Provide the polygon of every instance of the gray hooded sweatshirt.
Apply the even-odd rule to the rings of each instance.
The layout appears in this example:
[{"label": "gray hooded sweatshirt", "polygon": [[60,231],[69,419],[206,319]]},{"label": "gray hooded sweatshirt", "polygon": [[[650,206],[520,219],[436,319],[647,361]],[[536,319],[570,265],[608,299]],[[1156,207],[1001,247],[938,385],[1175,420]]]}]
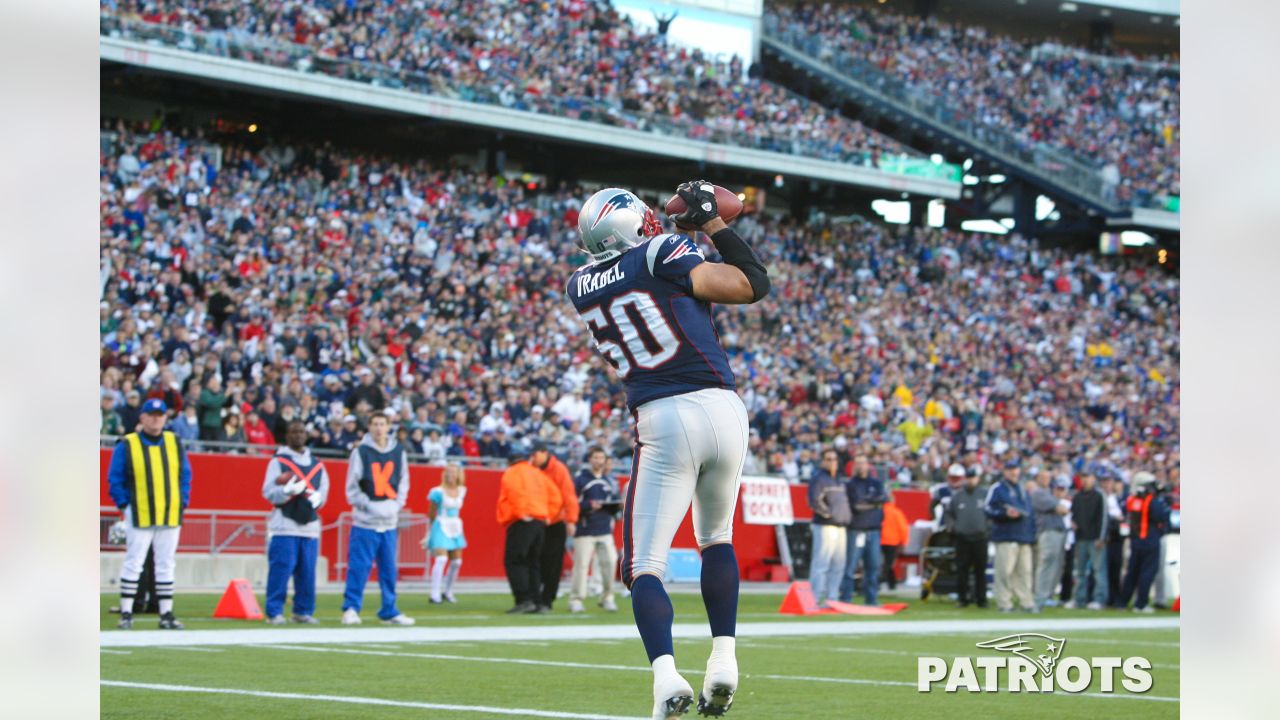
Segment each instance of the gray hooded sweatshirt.
[{"label": "gray hooded sweatshirt", "polygon": [[[381,532],[396,529],[399,513],[407,501],[409,489],[409,476],[406,452],[389,433],[386,446],[377,447],[370,434],[366,433],[360,444],[350,453],[346,486],[346,494],[354,513],[353,526]],[[390,455],[396,464],[390,481],[395,491],[395,497],[382,499],[371,497],[362,486],[365,470],[361,452],[362,446],[379,455]]]},{"label": "gray hooded sweatshirt", "polygon": [[[287,468],[274,456],[268,464],[262,490],[263,497],[275,507],[269,517],[267,530],[269,535],[292,536],[314,538],[319,538],[321,531],[321,522],[318,516],[312,522],[301,524],[290,518],[285,516],[280,507],[296,497],[285,494],[284,486],[276,484],[277,479]],[[320,502],[316,509],[322,508],[328,496],[330,485],[327,469],[322,465],[310,481],[310,485],[320,497]],[[314,461],[308,448],[304,448],[302,452],[296,452],[287,447],[280,447],[275,455],[286,457],[301,469],[308,468],[318,461]]]}]

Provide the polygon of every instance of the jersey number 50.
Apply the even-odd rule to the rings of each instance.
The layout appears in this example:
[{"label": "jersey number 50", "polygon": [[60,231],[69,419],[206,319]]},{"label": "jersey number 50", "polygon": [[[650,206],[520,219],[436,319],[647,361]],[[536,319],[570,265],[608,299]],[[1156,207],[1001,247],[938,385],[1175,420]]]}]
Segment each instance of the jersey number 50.
[{"label": "jersey number 50", "polygon": [[[643,291],[631,291],[616,298],[608,306],[608,318],[600,306],[593,307],[582,314],[595,336],[598,349],[616,369],[620,378],[627,379],[634,366],[648,370],[660,366],[675,356],[680,346],[680,341],[673,331],[651,295]],[[610,327],[610,317],[626,348],[600,337]],[[641,335],[628,308],[632,308],[636,316],[641,322],[652,343],[647,342]]]}]

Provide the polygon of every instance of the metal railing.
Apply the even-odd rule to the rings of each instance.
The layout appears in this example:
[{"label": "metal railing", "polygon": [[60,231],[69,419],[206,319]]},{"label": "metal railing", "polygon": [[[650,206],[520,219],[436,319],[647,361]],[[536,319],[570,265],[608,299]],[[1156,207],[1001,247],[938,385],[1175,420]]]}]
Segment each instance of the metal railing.
[{"label": "metal railing", "polygon": [[[776,16],[767,16],[763,24],[765,38],[807,58],[812,69],[822,72],[821,66],[828,68],[833,79],[846,81],[882,103],[932,125],[943,127],[1008,163],[1053,184],[1067,187],[1096,204],[1115,212],[1120,210],[1113,188],[1104,183],[1099,164],[1036,141],[1019,136],[1003,128],[973,120],[970,115],[951,106],[942,98],[889,74],[868,60],[845,52],[795,23],[782,23]],[[1148,198],[1136,203],[1145,207]]]},{"label": "metal railing", "polygon": [[796,133],[747,132],[717,127],[691,118],[644,112],[623,106],[620,101],[605,101],[589,97],[527,93],[525,79],[492,67],[483,84],[468,85],[452,83],[441,74],[431,74],[359,60],[322,55],[305,45],[269,40],[244,33],[207,33],[104,15],[100,17],[100,35],[162,45],[179,49],[290,69],[305,73],[317,73],[379,86],[541,114],[553,115],[652,133],[657,136],[678,137],[699,141],[839,162],[893,172],[892,166],[880,168],[876,158],[921,157],[908,149],[896,154],[845,149],[838,141],[816,140]]},{"label": "metal railing", "polygon": [[[266,553],[267,523],[270,515],[268,511],[214,510],[188,509],[183,514],[178,552],[207,553],[213,555],[224,553],[233,554]],[[108,543],[109,528],[121,518],[119,510],[109,506],[100,506],[100,550],[121,550],[124,546]]]},{"label": "metal railing", "polygon": [[[397,528],[397,549],[396,564],[401,576],[407,570],[425,573],[429,566],[429,555],[421,543],[427,529],[428,519],[426,515],[400,512]],[[348,554],[351,529],[353,525],[353,512],[343,512],[335,522],[322,528],[322,532],[336,531],[338,535],[334,568],[338,582],[345,581],[349,560]]]},{"label": "metal railing", "polygon": [[[273,455],[279,446],[220,441],[185,440],[182,447],[185,451],[193,453],[231,454],[267,457]],[[448,463],[456,463],[466,468],[502,469],[510,464],[510,457],[446,455],[443,461],[423,454],[410,452],[406,454],[411,465],[443,466]],[[347,450],[314,446],[309,448],[314,456],[319,458],[347,460],[351,452]],[[548,448],[559,457],[576,459],[574,448],[561,444],[548,443]],[[100,435],[100,448],[113,448],[123,437],[114,435]],[[615,463],[615,469],[619,472],[630,472],[631,458],[622,458]]]}]

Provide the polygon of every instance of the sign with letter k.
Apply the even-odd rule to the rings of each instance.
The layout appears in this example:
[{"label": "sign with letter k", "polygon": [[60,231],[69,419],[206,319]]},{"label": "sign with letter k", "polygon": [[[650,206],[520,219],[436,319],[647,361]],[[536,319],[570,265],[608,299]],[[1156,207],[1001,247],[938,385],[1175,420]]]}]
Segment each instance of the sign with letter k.
[{"label": "sign with letter k", "polygon": [[398,497],[395,489],[390,482],[390,480],[396,469],[394,460],[386,462],[375,462],[371,463],[371,467],[375,496],[385,498],[389,498],[394,499]]}]

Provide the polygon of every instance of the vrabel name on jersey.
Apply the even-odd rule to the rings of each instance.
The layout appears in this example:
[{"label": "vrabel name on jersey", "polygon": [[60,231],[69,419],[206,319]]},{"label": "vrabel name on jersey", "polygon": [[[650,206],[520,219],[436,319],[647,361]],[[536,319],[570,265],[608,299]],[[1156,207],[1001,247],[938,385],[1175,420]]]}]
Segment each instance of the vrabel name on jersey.
[{"label": "vrabel name on jersey", "polygon": [[671,234],[657,236],[611,260],[582,267],[571,276],[567,289],[571,300],[591,331],[598,350],[615,369],[627,388],[628,404],[633,408],[649,400],[710,388],[735,388],[734,378],[713,326],[710,304],[694,298],[689,273],[706,259],[697,244],[685,235]]},{"label": "vrabel name on jersey", "polygon": [[577,276],[577,292],[579,296],[594,292],[612,283],[627,278],[621,264],[615,264],[602,272],[595,274],[583,274]]}]

